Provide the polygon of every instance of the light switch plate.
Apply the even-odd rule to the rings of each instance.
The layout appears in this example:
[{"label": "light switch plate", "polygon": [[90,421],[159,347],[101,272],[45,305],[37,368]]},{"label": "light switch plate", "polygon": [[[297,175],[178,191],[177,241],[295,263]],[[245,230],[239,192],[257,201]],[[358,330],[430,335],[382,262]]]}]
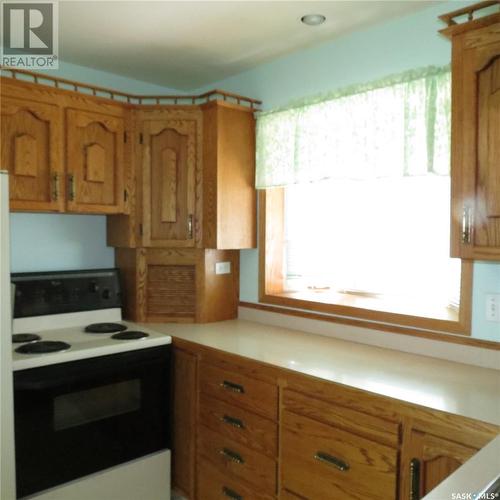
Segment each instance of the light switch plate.
[{"label": "light switch plate", "polygon": [[231,262],[227,261],[223,262],[217,262],[215,265],[215,274],[230,274],[231,272]]}]

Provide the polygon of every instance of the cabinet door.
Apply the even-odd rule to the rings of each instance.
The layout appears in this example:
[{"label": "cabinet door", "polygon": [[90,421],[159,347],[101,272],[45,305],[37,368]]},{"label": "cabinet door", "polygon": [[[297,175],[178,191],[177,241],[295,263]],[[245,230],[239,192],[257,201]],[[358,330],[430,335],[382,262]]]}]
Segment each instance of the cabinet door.
[{"label": "cabinet door", "polygon": [[452,255],[464,258],[485,259],[500,259],[500,34],[499,23],[457,35],[453,40],[453,69],[452,200],[453,211],[452,230]]},{"label": "cabinet door", "polygon": [[1,168],[8,171],[10,175],[10,206],[12,210],[39,211],[61,211],[63,207],[63,195],[61,191],[62,153],[61,131],[62,127],[61,112],[57,106],[4,96],[2,96],[1,109]]},{"label": "cabinet door", "polygon": [[124,118],[86,111],[71,109],[67,111],[67,159],[66,163],[68,180],[67,205],[69,211],[76,212],[110,214],[123,212],[124,204],[124,161],[123,154],[124,132]]},{"label": "cabinet door", "polygon": [[174,384],[173,388],[174,394],[173,433],[173,457],[172,466],[173,486],[189,498],[194,498],[195,476],[195,456],[197,384],[196,385],[197,360],[196,356],[175,347],[174,352]]},{"label": "cabinet door", "polygon": [[407,496],[403,495],[403,498],[409,498],[412,500],[418,500],[422,498],[476,453],[478,450],[472,447],[417,430],[411,432],[410,444],[411,455],[408,470],[410,479],[408,487],[409,491]]},{"label": "cabinet door", "polygon": [[195,226],[199,226],[196,211],[197,170],[200,153],[201,112],[189,118],[144,121],[142,126],[143,190],[143,245],[149,247],[195,247]]}]

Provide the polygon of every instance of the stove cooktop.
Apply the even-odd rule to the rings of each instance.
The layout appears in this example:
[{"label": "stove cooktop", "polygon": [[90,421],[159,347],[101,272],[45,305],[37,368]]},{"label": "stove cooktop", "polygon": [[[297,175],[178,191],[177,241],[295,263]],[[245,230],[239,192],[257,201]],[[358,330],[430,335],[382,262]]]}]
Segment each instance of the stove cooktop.
[{"label": "stove cooktop", "polygon": [[[27,341],[20,346],[19,343],[13,345],[13,367],[14,371],[67,362],[157,346],[171,343],[171,337],[129,322],[116,322],[120,327],[119,331],[115,329],[110,333],[93,334],[86,331],[86,326],[92,321],[90,312],[80,313],[91,321],[82,322],[84,326],[78,326],[65,328],[41,330],[36,332],[39,340]],[[20,327],[30,326],[29,330],[34,331],[33,325],[22,323]],[[57,350],[56,346],[62,347],[64,344],[64,350]],[[27,332],[27,327],[22,329]]]}]

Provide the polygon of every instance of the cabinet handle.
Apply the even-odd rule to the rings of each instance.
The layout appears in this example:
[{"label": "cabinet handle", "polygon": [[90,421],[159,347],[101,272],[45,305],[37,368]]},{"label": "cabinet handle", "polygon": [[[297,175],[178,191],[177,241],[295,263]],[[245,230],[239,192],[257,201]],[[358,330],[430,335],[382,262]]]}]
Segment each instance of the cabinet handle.
[{"label": "cabinet handle", "polygon": [[73,174],[69,174],[68,178],[69,182],[69,199],[70,201],[74,201],[75,199],[75,178]]},{"label": "cabinet handle", "polygon": [[470,244],[472,239],[472,208],[464,205],[462,216],[462,243],[466,244]]},{"label": "cabinet handle", "polygon": [[188,239],[192,239],[193,237],[193,216],[194,215],[190,214],[187,219],[187,225]]},{"label": "cabinet handle", "polygon": [[231,461],[238,464],[244,464],[245,462],[242,456],[235,452],[227,448],[223,448],[219,450],[219,454],[227,458]]},{"label": "cabinet handle", "polygon": [[319,451],[314,455],[315,459],[333,466],[337,469],[341,471],[346,471],[350,468],[349,464],[338,458],[327,453]]},{"label": "cabinet handle", "polygon": [[414,457],[410,462],[410,497],[409,495],[410,500],[420,500],[420,461]]},{"label": "cabinet handle", "polygon": [[223,486],[222,491],[223,495],[233,500],[243,500],[243,497],[239,494],[233,490],[230,489],[225,486]]},{"label": "cabinet handle", "polygon": [[232,426],[236,428],[243,429],[245,428],[243,421],[239,419],[226,415],[225,415],[221,417],[221,421]]},{"label": "cabinet handle", "polygon": [[223,388],[230,391],[243,394],[245,391],[243,386],[229,381],[224,380],[220,385]]},{"label": "cabinet handle", "polygon": [[55,172],[52,176],[52,182],[53,186],[52,193],[52,197],[53,201],[57,201],[59,198],[59,174]]}]

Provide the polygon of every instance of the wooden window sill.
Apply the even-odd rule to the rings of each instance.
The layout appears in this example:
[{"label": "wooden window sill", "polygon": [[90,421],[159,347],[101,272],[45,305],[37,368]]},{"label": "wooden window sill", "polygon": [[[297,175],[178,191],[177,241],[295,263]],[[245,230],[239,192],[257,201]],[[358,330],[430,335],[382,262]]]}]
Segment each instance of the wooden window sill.
[{"label": "wooden window sill", "polygon": [[432,304],[418,303],[411,303],[394,298],[392,299],[321,290],[307,290],[309,291],[275,293],[262,295],[259,302],[275,305],[357,319],[410,327],[433,331],[470,335],[470,331],[460,319],[459,311],[450,307],[439,308]]}]

